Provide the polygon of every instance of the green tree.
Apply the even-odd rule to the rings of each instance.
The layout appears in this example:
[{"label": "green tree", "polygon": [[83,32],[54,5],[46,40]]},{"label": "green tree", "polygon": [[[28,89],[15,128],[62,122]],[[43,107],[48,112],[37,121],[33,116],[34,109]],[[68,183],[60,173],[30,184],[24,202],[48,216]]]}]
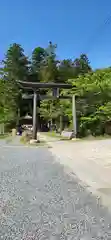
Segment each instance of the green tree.
[{"label": "green tree", "polygon": [[90,64],[89,60],[86,54],[81,54],[80,57],[75,59],[73,63],[74,70],[74,74],[76,78],[77,77],[81,74],[83,74],[83,75],[91,71],[92,70]]},{"label": "green tree", "polygon": [[56,58],[56,50],[57,46],[54,44],[51,43],[53,42],[49,42],[48,48],[44,51],[46,51],[45,64],[42,65],[41,70],[41,77],[42,81],[47,82],[57,82],[58,80],[58,68],[57,66],[58,62]]},{"label": "green tree", "polygon": [[[74,86],[70,94],[76,94],[76,100],[77,116],[79,129],[78,130],[81,136],[82,135],[87,135],[90,129],[90,133],[94,135],[99,134],[103,134],[106,122],[110,120],[111,120],[110,111],[111,91],[111,68],[106,68],[108,69],[103,69],[92,72],[83,76],[81,75],[76,79],[71,80],[71,81]],[[69,115],[71,115],[71,109],[70,107]]]},{"label": "green tree", "polygon": [[11,80],[13,79],[14,81],[19,80],[26,80],[28,75],[29,63],[28,58],[25,56],[23,48],[18,44],[14,43],[14,44],[10,46],[5,55],[5,59],[3,61],[4,69],[3,67],[5,74],[9,80]]},{"label": "green tree", "polygon": [[31,68],[31,74],[32,74],[31,76],[33,81],[39,81],[43,80],[41,78],[41,70],[43,67],[44,65],[45,67],[46,57],[46,53],[45,49],[40,47],[36,47],[32,53],[32,57]]},{"label": "green tree", "polygon": [[[7,81],[7,87],[9,83],[11,87],[12,84],[12,93],[14,90],[14,94],[15,98],[14,99],[16,103],[16,114],[14,115],[18,116],[16,118],[17,124],[18,124],[20,116],[21,116],[21,111],[23,107],[23,103],[21,97],[21,91],[17,83],[17,80],[21,80],[23,81],[27,80],[29,72],[29,62],[27,57],[25,56],[23,48],[18,44],[14,43],[14,44],[10,46],[5,55],[5,58],[2,63],[3,63],[2,74],[2,79],[8,80]],[[13,94],[12,95],[13,97]]]},{"label": "green tree", "polygon": [[12,121],[13,121],[16,119],[16,115],[17,101],[16,103],[17,96],[16,96],[17,94],[14,88],[14,86],[11,81],[7,81],[2,79],[0,81],[0,122],[6,123]]},{"label": "green tree", "polygon": [[87,56],[85,54],[81,54],[79,58],[77,58],[73,61],[70,59],[65,59],[61,61],[58,67],[59,71],[59,78],[60,82],[66,82],[67,84],[68,79],[75,78],[76,78],[80,75],[82,74],[82,75],[87,73],[91,71],[90,63]]},{"label": "green tree", "polygon": [[[56,58],[56,50],[57,46],[51,42],[49,42],[49,44],[47,48],[45,50],[45,57],[43,63],[41,64],[40,73],[40,78],[42,82],[57,82],[58,80],[58,68],[57,66],[58,62]],[[40,106],[40,113],[41,117],[48,121],[53,122],[55,112],[55,108],[53,104],[55,102],[48,100],[41,102],[39,108]],[[47,89],[40,91],[41,95],[42,93],[47,95],[51,95],[52,94],[52,90],[45,90]]]},{"label": "green tree", "polygon": [[74,73],[73,63],[71,59],[65,59],[59,62],[61,63],[58,65],[59,77],[59,81],[65,83],[67,83],[67,80],[73,78],[74,76],[75,78]]}]

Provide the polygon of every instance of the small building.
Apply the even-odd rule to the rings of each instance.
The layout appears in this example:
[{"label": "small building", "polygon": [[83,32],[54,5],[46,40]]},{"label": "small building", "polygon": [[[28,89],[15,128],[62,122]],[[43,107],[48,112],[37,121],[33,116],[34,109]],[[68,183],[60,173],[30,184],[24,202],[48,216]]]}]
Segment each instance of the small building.
[{"label": "small building", "polygon": [[30,128],[31,129],[33,125],[33,120],[32,116],[31,116],[27,114],[25,117],[21,118],[20,123],[21,125],[27,128]]}]

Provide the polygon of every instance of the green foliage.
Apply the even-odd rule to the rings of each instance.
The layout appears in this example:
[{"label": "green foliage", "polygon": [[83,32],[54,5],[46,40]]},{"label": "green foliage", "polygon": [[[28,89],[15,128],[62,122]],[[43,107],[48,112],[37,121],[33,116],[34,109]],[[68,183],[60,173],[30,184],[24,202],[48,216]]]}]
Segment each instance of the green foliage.
[{"label": "green foliage", "polygon": [[75,59],[73,64],[75,71],[74,70],[75,74],[76,77],[80,75],[81,73],[83,75],[91,71],[92,70],[87,56],[85,55],[87,54],[81,54],[80,57]]},{"label": "green foliage", "polygon": [[18,113],[19,113],[22,106],[21,99],[21,91],[17,83],[15,82],[18,80],[26,80],[28,75],[28,70],[29,66],[28,65],[29,63],[27,58],[24,53],[24,51],[20,45],[15,43],[14,44],[10,46],[5,55],[5,59],[2,62],[3,68],[2,66],[1,73],[1,78],[2,78],[0,82],[0,93],[1,91],[0,98],[0,121],[7,122],[14,120],[17,122],[18,120]]},{"label": "green foliage", "polygon": [[59,72],[59,81],[64,83],[67,82],[68,79],[71,78],[75,77],[74,68],[73,69],[73,64],[72,60],[68,59],[63,59],[65,60],[61,61],[58,68]]},{"label": "green foliage", "polygon": [[60,82],[66,82],[67,84],[68,79],[75,78],[76,78],[80,75],[84,75],[86,73],[90,72],[91,70],[90,64],[88,59],[86,55],[85,54],[81,54],[79,58],[77,58],[73,61],[70,59],[64,59],[64,60],[60,62],[59,67],[59,78]]},{"label": "green foliage", "polygon": [[23,48],[18,44],[14,43],[14,44],[10,46],[5,55],[5,59],[3,61],[4,66],[4,70],[5,74],[8,79],[12,80],[12,79],[16,81],[17,80],[26,80],[26,76],[28,75],[28,66],[29,62],[26,56],[25,56]]},{"label": "green foliage", "polygon": [[48,48],[46,49],[45,50],[45,58],[44,63],[41,64],[40,74],[41,76],[41,81],[46,82],[56,82],[58,79],[58,71],[57,64],[58,62],[56,58],[56,50],[57,46],[54,44],[51,43],[53,42],[49,42]]},{"label": "green foliage", "polygon": [[13,121],[11,120],[15,119],[16,115],[16,106],[17,108],[16,99],[16,92],[14,90],[14,86],[11,82],[4,80],[0,80],[0,122],[4,122],[5,123],[9,121]]},{"label": "green foliage", "polygon": [[[61,96],[67,95],[72,96],[72,94],[76,94],[77,122],[78,128],[78,132],[80,136],[85,136],[89,134],[95,135],[104,134],[106,124],[111,121],[111,68],[102,69],[100,70],[92,71],[88,58],[86,54],[82,54],[74,60],[70,59],[65,59],[61,61],[58,60],[56,54],[57,45],[49,41],[48,47],[45,49],[41,47],[37,47],[33,50],[32,54],[31,61],[25,56],[24,50],[19,44],[15,43],[9,47],[5,55],[5,58],[2,62],[2,66],[0,70],[1,79],[0,82],[0,122],[8,123],[12,121],[16,121],[22,116],[28,113],[32,114],[32,102],[27,100],[23,101],[21,97],[21,91],[16,81],[18,80],[22,80],[46,82],[54,82],[71,83],[73,87],[72,90],[61,90],[60,93]],[[53,121],[62,129],[65,125],[63,127],[63,123],[72,128],[72,105],[71,100],[62,100],[58,99],[54,100],[45,100],[39,101],[37,106],[40,120],[42,118],[46,123]],[[52,94],[51,90],[41,89],[40,94],[48,95]],[[25,93],[29,93],[27,89]]]},{"label": "green foliage", "polygon": [[37,48],[36,47],[32,53],[32,58],[31,71],[33,75],[34,77],[35,75],[35,79],[33,80],[38,81],[36,80],[41,81],[41,69],[45,64],[46,52],[44,48],[38,47]]},{"label": "green foliage", "polygon": [[74,87],[75,86],[72,90],[72,94],[76,93],[77,96],[76,101],[77,113],[79,128],[80,135],[87,135],[90,129],[90,133],[94,135],[101,134],[103,134],[105,130],[105,125],[107,121],[111,120],[111,102],[110,104],[111,98],[111,69],[107,67],[107,69],[98,70],[85,75],[86,76],[79,76],[76,80],[71,80],[71,81]]}]

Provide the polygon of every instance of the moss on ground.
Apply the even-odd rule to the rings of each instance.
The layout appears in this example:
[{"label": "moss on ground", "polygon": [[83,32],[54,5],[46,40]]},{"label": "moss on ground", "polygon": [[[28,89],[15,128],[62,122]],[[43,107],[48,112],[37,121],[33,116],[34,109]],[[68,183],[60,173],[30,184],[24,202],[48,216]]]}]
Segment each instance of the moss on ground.
[{"label": "moss on ground", "polygon": [[27,135],[28,136],[24,136],[24,135],[20,137],[20,142],[25,145],[34,146],[36,147],[45,146],[49,147],[46,141],[42,140],[37,142],[37,143],[30,144],[30,139],[31,141],[32,137]]},{"label": "moss on ground", "polygon": [[7,134],[0,134],[0,139],[5,139],[10,136]]}]

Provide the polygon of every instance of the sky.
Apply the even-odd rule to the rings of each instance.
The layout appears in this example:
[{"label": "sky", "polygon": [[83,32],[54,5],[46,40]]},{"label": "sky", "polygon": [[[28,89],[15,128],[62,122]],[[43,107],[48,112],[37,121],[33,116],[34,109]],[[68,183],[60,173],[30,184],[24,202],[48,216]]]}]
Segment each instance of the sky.
[{"label": "sky", "polygon": [[26,55],[31,56],[31,53],[35,47],[39,46],[43,47],[47,47],[49,41],[51,41],[55,44],[57,44],[57,57],[60,59],[69,58],[73,59],[77,57],[82,53],[86,53],[93,68],[101,68],[111,66],[111,0],[43,0],[21,0],[17,1],[13,0],[0,0],[0,60],[3,59],[4,55],[10,44],[15,42],[21,44],[25,51]]}]

